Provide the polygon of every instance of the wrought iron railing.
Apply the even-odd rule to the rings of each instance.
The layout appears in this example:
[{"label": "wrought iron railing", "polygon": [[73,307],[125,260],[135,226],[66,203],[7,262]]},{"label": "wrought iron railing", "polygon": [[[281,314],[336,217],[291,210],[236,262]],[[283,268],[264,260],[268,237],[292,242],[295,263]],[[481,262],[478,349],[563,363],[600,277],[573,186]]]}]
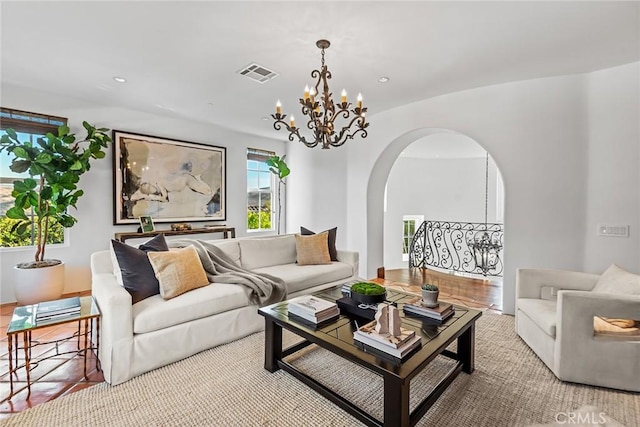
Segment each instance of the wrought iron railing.
[{"label": "wrought iron railing", "polygon": [[502,248],[504,235],[503,230],[503,224],[495,223],[474,223],[439,221],[424,221],[413,236],[411,243],[409,257],[409,267],[420,267],[425,268],[434,267],[452,271],[479,274],[487,276],[502,276],[503,270],[503,265],[500,251],[494,254],[495,258],[491,269],[485,271],[477,264],[472,251],[469,247],[468,242],[481,238],[486,232],[491,240],[499,243]]}]

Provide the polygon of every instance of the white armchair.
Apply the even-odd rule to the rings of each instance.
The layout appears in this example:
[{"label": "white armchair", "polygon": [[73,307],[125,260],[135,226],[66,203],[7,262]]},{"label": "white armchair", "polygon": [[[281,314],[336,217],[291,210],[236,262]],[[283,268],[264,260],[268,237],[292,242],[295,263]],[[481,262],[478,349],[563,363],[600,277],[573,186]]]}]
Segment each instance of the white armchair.
[{"label": "white armchair", "polygon": [[560,380],[639,392],[640,388],[640,335],[637,328],[631,328],[624,334],[617,336],[601,335],[594,332],[594,316],[612,318],[640,320],[640,276],[625,271],[613,265],[602,276],[578,272],[532,269],[518,269],[516,280],[516,332]]}]

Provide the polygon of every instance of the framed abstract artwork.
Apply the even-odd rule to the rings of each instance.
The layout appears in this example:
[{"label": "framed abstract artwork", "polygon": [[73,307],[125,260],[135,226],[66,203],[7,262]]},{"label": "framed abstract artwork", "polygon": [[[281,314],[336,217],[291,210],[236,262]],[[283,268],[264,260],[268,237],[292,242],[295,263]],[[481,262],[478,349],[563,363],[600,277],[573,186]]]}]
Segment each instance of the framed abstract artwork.
[{"label": "framed abstract artwork", "polygon": [[141,216],[150,216],[155,223],[226,220],[226,149],[222,147],[212,146],[170,139],[137,134],[113,130],[114,162],[114,224],[131,224],[138,223]]}]

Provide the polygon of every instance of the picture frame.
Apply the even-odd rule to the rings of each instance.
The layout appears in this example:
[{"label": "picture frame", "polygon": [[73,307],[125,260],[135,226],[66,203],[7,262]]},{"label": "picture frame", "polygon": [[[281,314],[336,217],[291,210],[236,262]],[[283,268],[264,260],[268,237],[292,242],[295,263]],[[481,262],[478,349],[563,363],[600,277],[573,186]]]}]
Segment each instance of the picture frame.
[{"label": "picture frame", "polygon": [[138,223],[143,216],[151,217],[154,223],[167,223],[205,221],[226,221],[226,148],[222,147],[114,130],[113,135],[113,169],[114,225]]},{"label": "picture frame", "polygon": [[151,216],[141,216],[139,217],[141,228],[141,232],[146,233],[155,231],[153,220]]}]

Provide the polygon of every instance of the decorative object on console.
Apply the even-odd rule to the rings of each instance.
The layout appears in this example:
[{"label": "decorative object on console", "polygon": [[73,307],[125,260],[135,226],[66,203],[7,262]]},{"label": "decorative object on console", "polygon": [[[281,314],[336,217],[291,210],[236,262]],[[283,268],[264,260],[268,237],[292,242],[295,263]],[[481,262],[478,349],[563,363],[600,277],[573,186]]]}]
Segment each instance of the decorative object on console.
[{"label": "decorative object on console", "polygon": [[351,286],[351,298],[357,302],[363,304],[377,304],[384,301],[386,297],[386,289],[378,284],[367,282],[359,282]]},{"label": "decorative object on console", "polygon": [[374,318],[377,323],[376,324],[375,330],[377,334],[388,334],[393,337],[399,337],[401,334],[401,321],[399,311],[395,306],[381,302],[378,306],[376,314]]},{"label": "decorative object on console", "polygon": [[148,252],[149,261],[154,271],[159,283],[159,292],[163,299],[167,300],[192,290],[209,285],[209,281],[198,254],[194,246],[189,246],[179,249],[163,252]]},{"label": "decorative object on console", "polygon": [[[332,261],[338,261],[337,254],[336,242],[337,234],[337,227],[327,230],[328,234],[328,248],[331,260]],[[316,233],[306,228],[301,226],[300,229],[300,234],[304,236],[305,235],[312,235],[316,234]]]},{"label": "decorative object on console", "polygon": [[111,257],[114,268],[114,274],[119,284],[124,287],[131,296],[133,304],[149,297],[160,293],[159,284],[147,255],[149,252],[166,251],[170,251],[163,235],[159,234],[137,248],[127,245],[116,240],[111,240]]},{"label": "decorative object on console", "polygon": [[288,166],[285,161],[286,155],[283,155],[281,159],[278,155],[275,155],[266,160],[266,163],[270,168],[271,173],[275,175],[278,179],[278,191],[277,198],[278,202],[277,219],[277,234],[280,235],[281,215],[282,210],[281,206],[281,186],[286,184],[284,180],[290,173],[290,170]]},{"label": "decorative object on console", "polygon": [[136,223],[139,216],[152,216],[155,222],[198,221],[226,220],[226,148],[118,131],[114,131],[114,199],[115,213],[114,224],[129,224]]},{"label": "decorative object on console", "polygon": [[327,241],[329,233],[327,232],[307,236],[295,235],[296,243],[296,250],[297,256],[296,258],[298,265],[312,265],[331,264],[331,259],[329,253]]},{"label": "decorative object on console", "polygon": [[427,307],[437,307],[438,305],[439,288],[435,285],[431,284],[423,284],[421,287],[422,300],[423,304]]},{"label": "decorative object on console", "polygon": [[152,218],[149,216],[140,216],[139,220],[140,220],[141,227],[141,231],[142,233],[146,233],[155,231],[155,229]]},{"label": "decorative object on console", "polygon": [[[9,169],[16,173],[29,173],[29,178],[14,181],[12,194],[15,199],[14,204],[6,213],[7,217],[18,221],[11,231],[20,235],[34,233],[36,250],[34,261],[21,263],[16,266],[16,271],[26,272],[26,276],[16,281],[20,285],[15,287],[15,294],[19,305],[27,305],[46,300],[58,299],[62,294],[64,287],[64,264],[59,260],[44,259],[50,224],[56,223],[66,228],[72,227],[77,221],[69,212],[69,207],[74,207],[84,192],[78,188],[79,177],[90,169],[92,159],[100,159],[105,157],[105,151],[111,139],[106,128],[97,128],[84,121],[83,126],[87,133],[86,137],[80,141],[76,141],[76,135],[69,132],[69,128],[65,125],[60,126],[56,135],[50,132],[46,136],[38,138],[37,143],[19,141],[17,133],[12,129],[7,129],[0,141],[0,153],[5,150],[13,156]],[[33,269],[41,270],[36,272],[26,271]]]},{"label": "decorative object on console", "polygon": [[[192,226],[190,224],[186,223],[178,223],[174,224],[171,224],[171,230],[174,231],[180,231],[191,230],[192,228]],[[207,226],[204,227],[207,228]]]},{"label": "decorative object on console", "polygon": [[[341,102],[334,104],[331,98],[331,93],[327,82],[332,76],[325,63],[324,57],[325,51],[331,45],[328,40],[321,39],[316,42],[316,46],[321,49],[321,70],[313,70],[311,74],[312,78],[318,78],[315,86],[310,89],[306,85],[303,97],[299,100],[302,107],[302,113],[308,120],[306,127],[313,132],[313,137],[310,141],[300,134],[300,130],[295,124],[294,115],[290,117],[289,123],[285,122],[287,115],[282,113],[282,107],[279,99],[276,105],[276,113],[272,115],[275,130],[280,130],[284,127],[289,132],[288,141],[294,141],[294,134],[297,139],[308,147],[313,148],[320,144],[323,149],[340,146],[358,134],[364,139],[367,135],[366,128],[370,125],[365,120],[366,107],[362,108],[362,95],[358,93],[356,107],[350,110],[352,104],[347,101],[347,92],[343,89],[341,95]],[[335,126],[334,121],[340,116],[349,122],[339,130]],[[321,100],[316,100],[316,95],[320,95]],[[351,129],[355,123],[355,130]]]},{"label": "decorative object on console", "polygon": [[499,235],[493,230],[490,235],[487,217],[488,207],[488,163],[489,155],[486,151],[485,172],[485,214],[484,229],[474,234],[474,236],[468,239],[467,243],[472,252],[476,267],[485,277],[490,270],[495,269],[499,261],[500,253],[502,245],[499,239]]}]

